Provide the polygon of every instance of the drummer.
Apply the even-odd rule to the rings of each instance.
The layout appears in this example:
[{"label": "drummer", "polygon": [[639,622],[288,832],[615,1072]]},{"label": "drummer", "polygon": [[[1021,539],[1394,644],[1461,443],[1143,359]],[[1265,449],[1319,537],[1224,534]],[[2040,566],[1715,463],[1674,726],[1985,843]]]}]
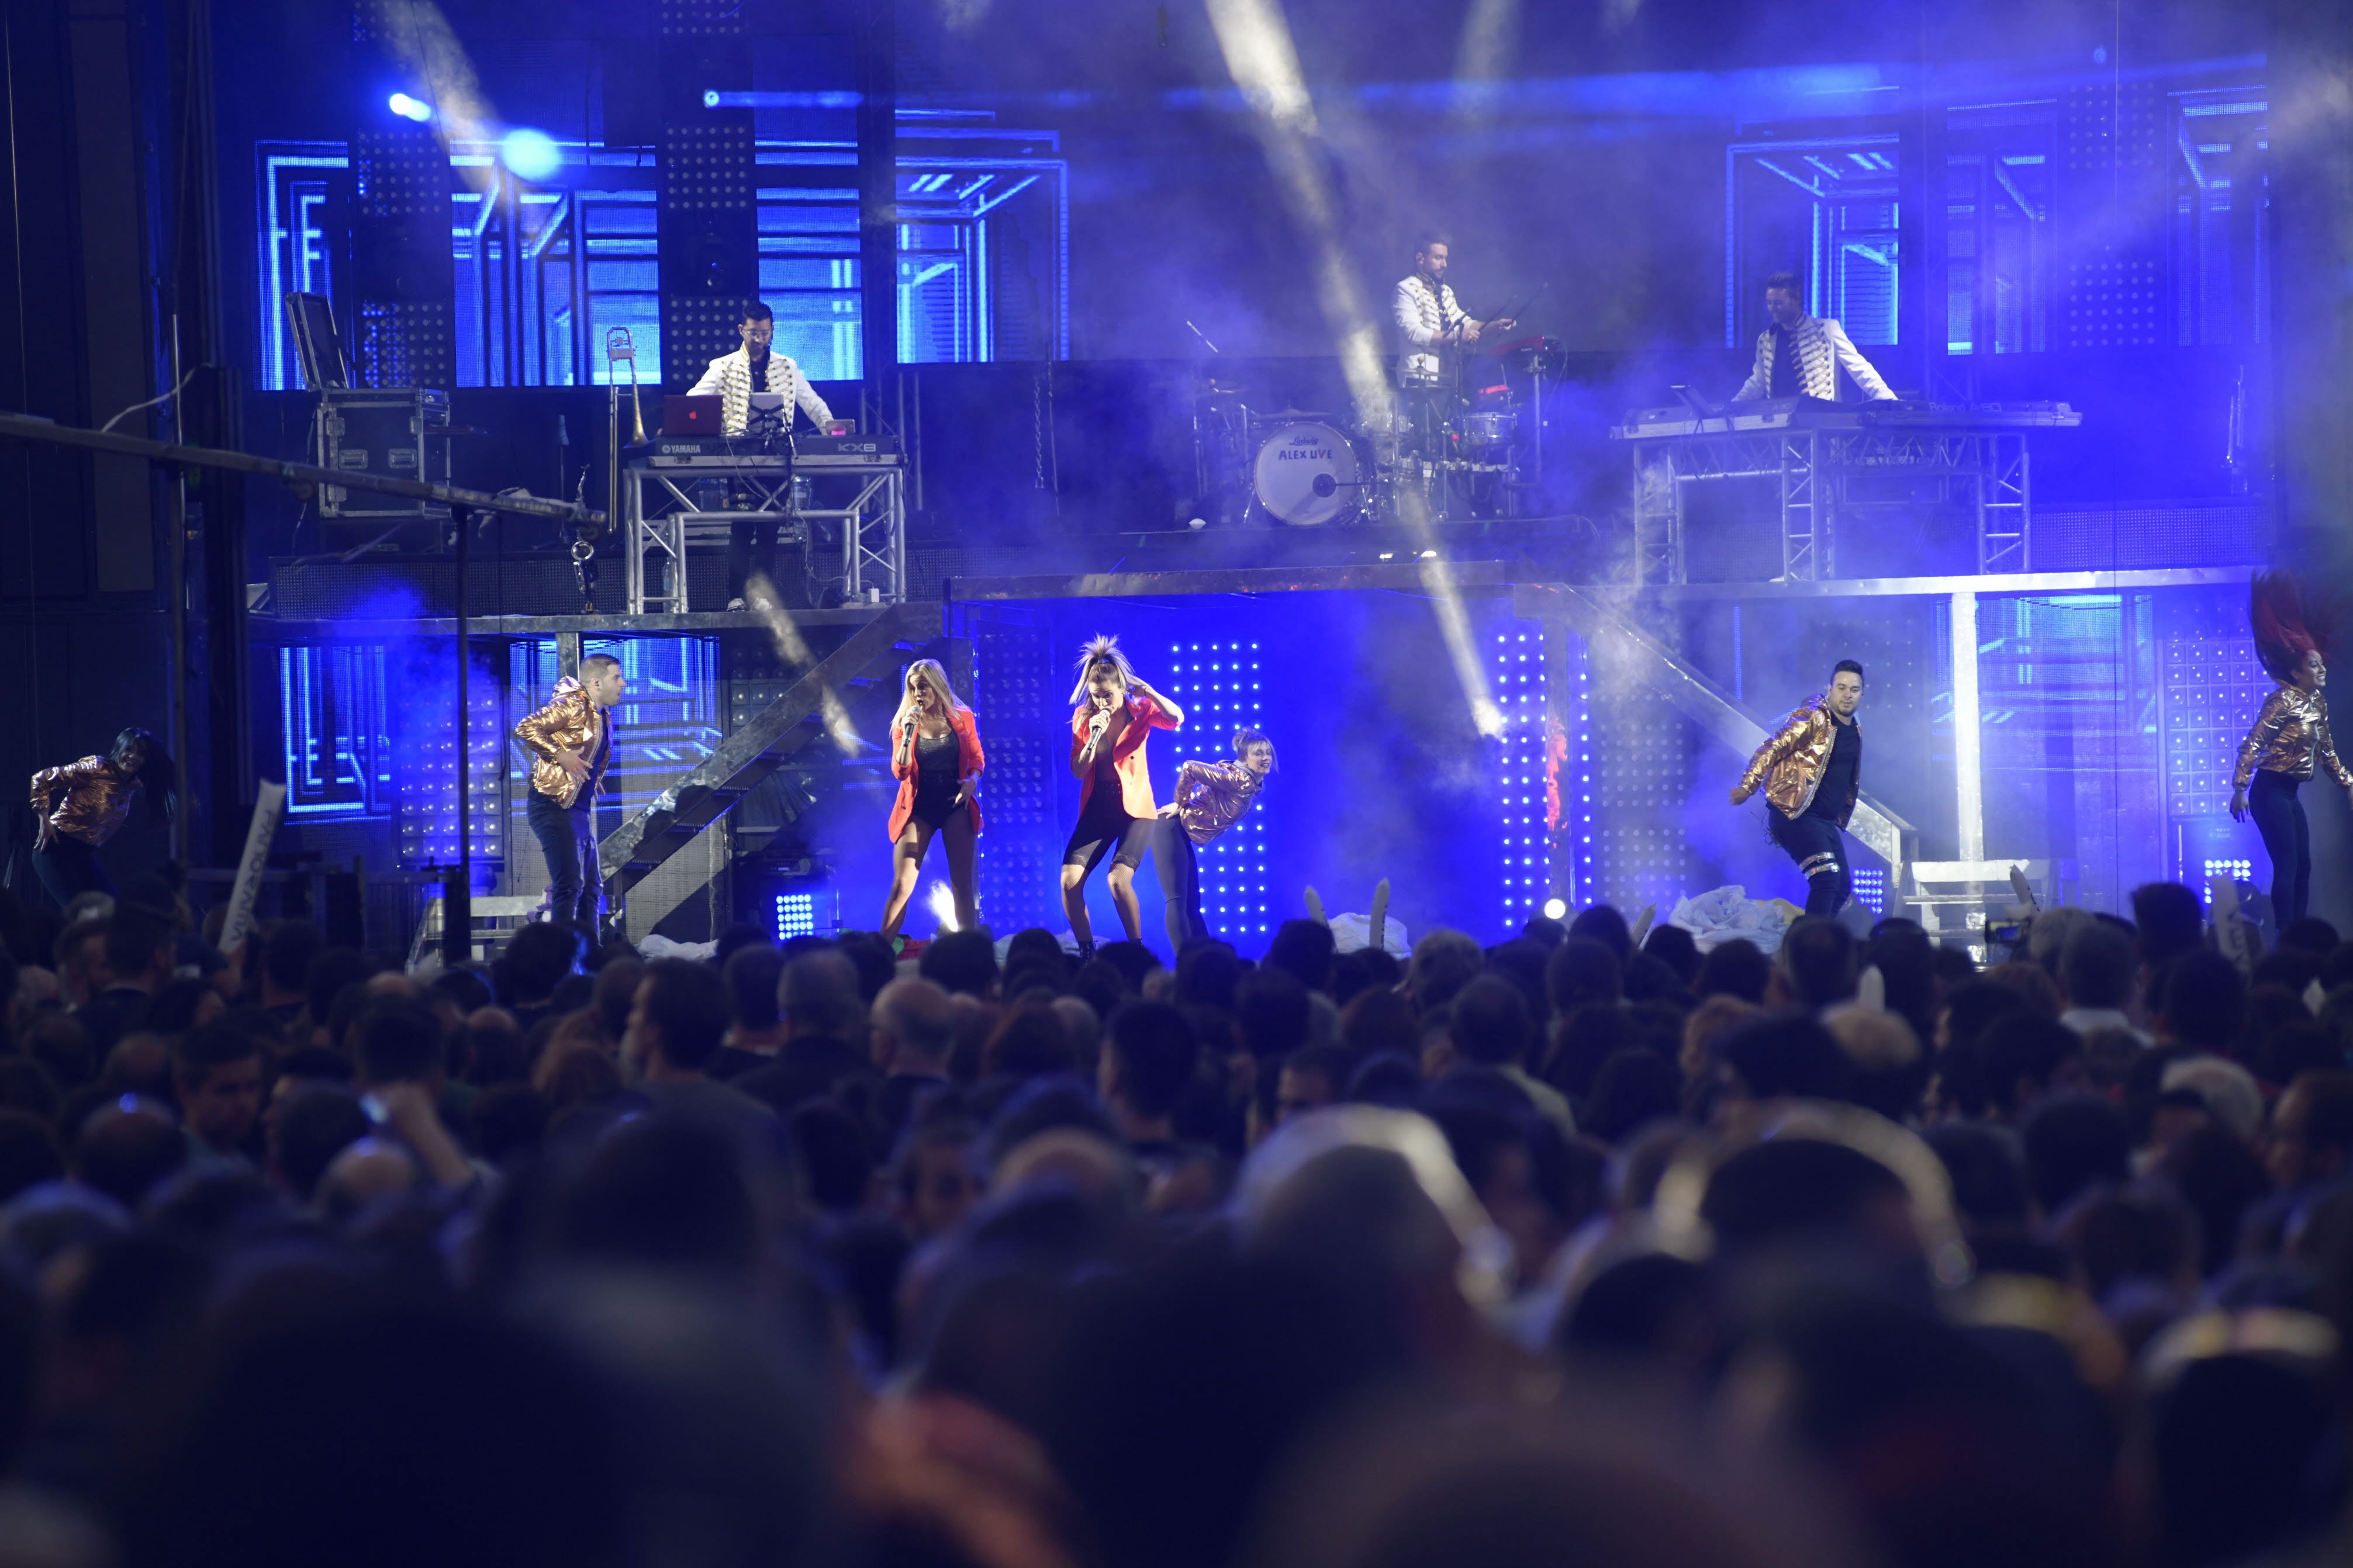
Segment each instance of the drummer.
[{"label": "drummer", "polygon": [[1506,332],[1517,323],[1506,318],[1482,322],[1467,317],[1446,281],[1451,245],[1444,235],[1433,232],[1421,238],[1414,256],[1414,271],[1396,285],[1393,311],[1405,349],[1398,369],[1407,413],[1419,433],[1424,452],[1436,452],[1454,400],[1453,390],[1448,384],[1448,352],[1479,341],[1483,332]]}]

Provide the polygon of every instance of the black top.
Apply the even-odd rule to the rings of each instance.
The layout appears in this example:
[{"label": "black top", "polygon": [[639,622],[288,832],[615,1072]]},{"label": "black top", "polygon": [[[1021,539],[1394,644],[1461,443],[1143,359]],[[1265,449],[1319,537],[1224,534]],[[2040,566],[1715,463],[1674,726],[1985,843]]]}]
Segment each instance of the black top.
[{"label": "black top", "polygon": [[1803,395],[1804,384],[1798,367],[1793,344],[1794,333],[1788,329],[1777,325],[1772,328],[1774,345],[1768,393],[1775,399]]},{"label": "black top", "polygon": [[609,710],[600,710],[600,737],[595,756],[590,761],[588,773],[575,795],[571,808],[576,811],[593,811],[598,788],[611,755],[613,732]]},{"label": "black top", "polygon": [[919,787],[955,786],[960,762],[960,743],[952,729],[937,738],[918,733],[915,749]]},{"label": "black top", "polygon": [[1835,738],[1811,805],[1804,815],[1840,822],[1845,816],[1856,791],[1861,748],[1858,726],[1852,721],[1840,721],[1833,716]]},{"label": "black top", "polygon": [[770,350],[763,349],[747,354],[751,376],[751,391],[764,392],[768,389],[768,363],[770,357]]}]

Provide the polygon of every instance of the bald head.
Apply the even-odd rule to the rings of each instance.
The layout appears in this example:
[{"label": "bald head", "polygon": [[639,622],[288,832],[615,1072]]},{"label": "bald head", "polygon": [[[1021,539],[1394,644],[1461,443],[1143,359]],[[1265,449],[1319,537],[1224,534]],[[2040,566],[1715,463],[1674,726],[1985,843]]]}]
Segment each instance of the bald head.
[{"label": "bald head", "polygon": [[779,1007],[790,1038],[827,1037],[856,1044],[862,1041],[866,1013],[853,962],[836,950],[807,952],[793,960],[786,968],[778,990]]},{"label": "bald head", "polygon": [[338,1223],[344,1223],[381,1200],[414,1190],[423,1177],[416,1160],[403,1145],[390,1140],[367,1136],[349,1145],[330,1163],[318,1186],[318,1202],[324,1215]]},{"label": "bald head", "polygon": [[873,1005],[871,1049],[876,1065],[887,1073],[944,1072],[955,1031],[955,1011],[947,991],[931,981],[912,977],[891,982],[878,995]]}]

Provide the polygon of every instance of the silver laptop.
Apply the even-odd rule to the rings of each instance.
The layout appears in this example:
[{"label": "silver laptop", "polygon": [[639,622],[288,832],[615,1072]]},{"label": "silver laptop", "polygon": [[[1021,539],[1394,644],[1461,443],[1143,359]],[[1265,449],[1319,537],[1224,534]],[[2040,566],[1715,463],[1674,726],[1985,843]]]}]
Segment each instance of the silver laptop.
[{"label": "silver laptop", "polygon": [[784,394],[754,391],[749,395],[745,436],[754,438],[782,438],[790,427],[790,410]]}]

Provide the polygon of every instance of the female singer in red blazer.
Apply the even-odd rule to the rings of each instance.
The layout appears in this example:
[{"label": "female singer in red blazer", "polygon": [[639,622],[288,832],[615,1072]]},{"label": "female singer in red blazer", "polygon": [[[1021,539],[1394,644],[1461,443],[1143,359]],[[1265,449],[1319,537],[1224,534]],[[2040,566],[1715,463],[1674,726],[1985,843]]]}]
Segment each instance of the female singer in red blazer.
[{"label": "female singer in red blazer", "polygon": [[892,724],[892,767],[900,787],[887,826],[892,844],[893,876],[881,929],[886,939],[896,936],[917,885],[923,860],[934,836],[944,839],[957,930],[978,925],[975,865],[980,813],[972,785],[986,763],[972,712],[952,691],[943,665],[926,658],[908,668],[902,700]]},{"label": "female singer in red blazer", "polygon": [[1066,849],[1061,869],[1062,901],[1082,959],[1095,948],[1084,898],[1085,880],[1107,853],[1113,857],[1107,882],[1128,941],[1141,940],[1141,910],[1131,882],[1149,846],[1158,812],[1146,770],[1145,744],[1152,729],[1177,730],[1183,725],[1183,709],[1138,679],[1114,637],[1103,637],[1088,643],[1079,664],[1079,681],[1071,695],[1071,770],[1082,784],[1080,817]]}]

